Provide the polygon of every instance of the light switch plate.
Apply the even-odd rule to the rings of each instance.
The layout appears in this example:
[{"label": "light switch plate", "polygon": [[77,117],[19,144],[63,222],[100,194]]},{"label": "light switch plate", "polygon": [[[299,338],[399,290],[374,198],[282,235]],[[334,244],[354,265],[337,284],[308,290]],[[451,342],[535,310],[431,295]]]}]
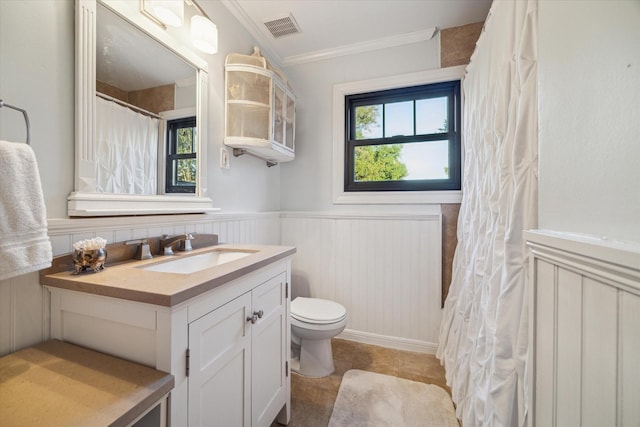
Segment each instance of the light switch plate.
[{"label": "light switch plate", "polygon": [[225,147],[221,147],[220,150],[220,167],[223,169],[230,169],[230,161],[229,152]]}]

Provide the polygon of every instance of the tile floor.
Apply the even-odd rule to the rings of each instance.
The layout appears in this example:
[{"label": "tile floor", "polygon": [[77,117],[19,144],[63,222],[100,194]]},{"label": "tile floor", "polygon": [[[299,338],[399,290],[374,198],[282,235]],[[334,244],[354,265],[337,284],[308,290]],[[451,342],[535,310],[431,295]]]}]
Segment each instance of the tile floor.
[{"label": "tile floor", "polygon": [[434,355],[397,350],[339,339],[332,339],[332,347],[336,371],[329,377],[317,379],[308,378],[292,373],[292,415],[289,427],[327,427],[343,375],[348,369],[360,369],[390,375],[421,382],[435,384],[442,387],[450,393],[445,383],[444,369]]}]

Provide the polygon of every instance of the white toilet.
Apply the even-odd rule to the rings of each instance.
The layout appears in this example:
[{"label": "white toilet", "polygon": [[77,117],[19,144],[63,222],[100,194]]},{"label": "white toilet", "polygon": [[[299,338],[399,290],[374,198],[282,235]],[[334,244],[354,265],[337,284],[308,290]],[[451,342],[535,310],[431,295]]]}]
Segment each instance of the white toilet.
[{"label": "white toilet", "polygon": [[323,299],[298,297],[291,302],[291,320],[292,350],[294,354],[292,361],[292,370],[305,376],[318,378],[327,376],[334,372],[334,368],[331,344],[331,339],[343,331],[347,323],[347,316],[346,309],[339,303]]}]

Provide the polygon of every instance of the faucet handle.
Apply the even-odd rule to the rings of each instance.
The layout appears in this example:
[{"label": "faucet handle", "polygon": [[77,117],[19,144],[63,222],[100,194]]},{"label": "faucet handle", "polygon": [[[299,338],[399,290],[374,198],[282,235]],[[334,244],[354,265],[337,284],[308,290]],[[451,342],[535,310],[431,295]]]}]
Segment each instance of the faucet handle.
[{"label": "faucet handle", "polygon": [[153,257],[150,250],[150,246],[147,240],[143,239],[139,247],[138,248],[137,258],[141,260],[150,259],[154,258]]},{"label": "faucet handle", "polygon": [[193,239],[193,235],[189,233],[187,233],[183,242],[183,250],[186,251],[191,251],[192,249],[191,240]]},{"label": "faucet handle", "polygon": [[135,244],[139,245],[137,251],[135,258],[139,260],[152,259],[153,257],[150,250],[150,246],[147,239],[139,239],[125,242],[126,245],[130,245]]}]

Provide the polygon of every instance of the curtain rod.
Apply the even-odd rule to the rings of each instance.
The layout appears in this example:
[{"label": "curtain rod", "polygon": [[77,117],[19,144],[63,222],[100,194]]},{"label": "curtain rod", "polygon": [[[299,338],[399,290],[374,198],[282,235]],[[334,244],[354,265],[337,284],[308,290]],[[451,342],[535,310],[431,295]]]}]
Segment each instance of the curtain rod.
[{"label": "curtain rod", "polygon": [[138,112],[151,117],[159,119],[164,119],[162,117],[154,113],[121,100],[99,92],[96,92],[96,96],[98,96],[102,98],[119,104]]}]

